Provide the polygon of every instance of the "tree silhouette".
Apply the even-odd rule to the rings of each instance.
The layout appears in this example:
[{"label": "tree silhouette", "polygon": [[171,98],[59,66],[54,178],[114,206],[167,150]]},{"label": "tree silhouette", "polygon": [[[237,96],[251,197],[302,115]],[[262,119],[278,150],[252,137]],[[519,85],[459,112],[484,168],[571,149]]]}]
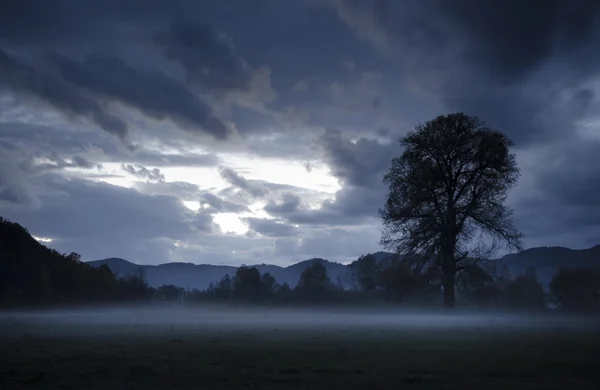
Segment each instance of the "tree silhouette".
[{"label": "tree silhouette", "polygon": [[158,287],[154,293],[154,298],[158,300],[165,301],[181,301],[186,292],[184,288],[173,285],[163,285]]},{"label": "tree silhouette", "polygon": [[234,299],[238,300],[247,301],[256,301],[260,299],[262,283],[261,275],[257,268],[253,267],[248,267],[243,265],[237,269],[234,279],[233,286]]},{"label": "tree silhouette", "polygon": [[292,297],[293,291],[289,286],[288,283],[283,283],[283,284],[276,287],[275,286],[274,295],[274,299],[276,302],[283,303],[288,303]]},{"label": "tree silhouette", "polygon": [[214,295],[216,299],[221,300],[226,300],[231,297],[232,289],[232,282],[229,274],[223,275],[223,277],[215,287],[214,291]]},{"label": "tree silhouette", "polygon": [[301,299],[316,302],[323,301],[328,297],[328,293],[332,291],[333,285],[327,273],[327,270],[321,261],[317,261],[308,267],[301,273],[299,281],[295,289],[295,291]]},{"label": "tree silhouette", "polygon": [[354,269],[354,280],[358,287],[363,292],[371,292],[376,290],[381,285],[381,271],[375,256],[371,254],[367,254],[367,255],[359,257],[359,259],[355,261],[351,265]]},{"label": "tree silhouette", "polygon": [[276,279],[268,272],[262,275],[261,284],[261,292],[260,296],[261,300],[268,300],[272,298],[274,294],[278,287]]},{"label": "tree silhouette", "polygon": [[152,290],[147,284],[142,273],[118,279],[106,265],[96,268],[82,262],[80,255],[74,252],[62,254],[41,244],[32,237],[27,230],[18,224],[0,217],[0,305],[53,304],[57,303],[148,299],[151,295]]},{"label": "tree silhouette", "polygon": [[504,302],[509,307],[525,309],[535,309],[544,308],[546,304],[545,293],[543,287],[538,280],[534,269],[529,267],[526,273],[518,276],[512,280],[508,282],[504,288],[503,294]]},{"label": "tree silhouette", "polygon": [[580,311],[595,310],[600,309],[600,271],[593,269],[577,269],[561,268],[554,276],[550,283],[550,290],[553,298],[559,307],[563,309]]},{"label": "tree silhouette", "polygon": [[422,259],[441,271],[445,305],[452,308],[455,303],[454,285],[456,273],[468,267],[461,262],[471,255],[470,250],[478,237],[482,242],[489,240],[493,249],[499,241],[514,249],[521,249],[521,235],[514,226],[512,219],[512,211],[504,205],[507,193],[517,182],[519,175],[515,156],[508,151],[512,143],[504,134],[486,127],[478,118],[459,113],[439,117],[420,125],[400,140],[404,150],[402,155],[393,159],[391,167],[383,180],[389,187],[388,199],[380,213],[384,226],[381,244],[410,260]]}]

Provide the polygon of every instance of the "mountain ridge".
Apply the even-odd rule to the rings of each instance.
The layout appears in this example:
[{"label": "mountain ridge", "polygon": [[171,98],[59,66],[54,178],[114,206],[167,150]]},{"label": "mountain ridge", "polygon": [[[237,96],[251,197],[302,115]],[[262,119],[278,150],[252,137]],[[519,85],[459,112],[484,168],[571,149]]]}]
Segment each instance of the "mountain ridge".
[{"label": "mountain ridge", "polygon": [[[239,266],[225,265],[184,263],[180,262],[152,265],[140,265],[121,258],[108,258],[85,262],[95,268],[105,264],[116,274],[121,276],[133,273],[138,269],[142,269],[149,284],[155,287],[166,284],[172,284],[182,287],[205,289],[211,282],[216,283],[227,274],[232,278]],[[292,287],[296,285],[302,271],[319,260],[325,266],[332,281],[336,282],[341,277],[345,277],[347,269],[345,265],[319,258],[312,258],[284,267],[273,264],[261,264],[247,265],[251,267],[255,267],[263,274],[268,272],[281,284],[286,283]]]},{"label": "mountain ridge", "polygon": [[[183,263],[165,263],[157,265],[140,265],[121,258],[107,258],[86,263],[96,267],[106,264],[115,274],[122,275],[134,272],[137,268],[142,268],[149,284],[156,287],[165,284],[172,284],[184,287],[204,289],[211,283],[216,283],[227,274],[233,277],[238,267],[229,265]],[[541,282],[547,285],[559,267],[583,267],[600,268],[600,244],[586,249],[572,249],[558,246],[529,248],[519,253],[508,254],[496,260],[501,262],[507,266],[512,276],[524,273],[527,268],[534,267]],[[301,272],[316,261],[322,262],[325,266],[331,279],[335,283],[343,283],[348,282],[350,266],[320,258],[313,258],[286,266],[262,263],[247,266],[256,267],[261,273],[270,272],[280,284],[286,283],[292,287],[296,285],[299,279]],[[393,253],[380,251],[373,253],[379,262]]]}]

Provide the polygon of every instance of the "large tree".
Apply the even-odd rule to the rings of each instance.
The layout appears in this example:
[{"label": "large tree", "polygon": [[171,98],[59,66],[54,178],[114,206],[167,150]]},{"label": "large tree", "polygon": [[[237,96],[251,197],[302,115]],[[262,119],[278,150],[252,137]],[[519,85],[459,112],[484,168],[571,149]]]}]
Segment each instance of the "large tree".
[{"label": "large tree", "polygon": [[384,226],[381,242],[386,248],[391,249],[408,261],[418,259],[420,268],[426,265],[439,269],[444,290],[444,303],[451,308],[455,303],[454,286],[456,273],[473,264],[472,248],[481,248],[480,242],[495,248],[500,242],[512,249],[522,249],[521,235],[515,227],[512,218],[512,211],[504,205],[509,190],[516,185],[519,175],[515,157],[509,150],[513,144],[505,135],[488,127],[476,117],[454,112],[419,125],[400,140],[403,150],[402,155],[393,159],[391,167],[383,180],[389,187],[389,194],[384,207],[380,212]]}]

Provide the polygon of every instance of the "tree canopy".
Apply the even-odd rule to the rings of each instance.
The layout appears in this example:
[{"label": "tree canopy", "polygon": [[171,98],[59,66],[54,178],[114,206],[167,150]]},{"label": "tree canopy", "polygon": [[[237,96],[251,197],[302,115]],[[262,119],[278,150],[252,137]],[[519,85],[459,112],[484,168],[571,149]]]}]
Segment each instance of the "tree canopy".
[{"label": "tree canopy", "polygon": [[433,267],[441,271],[446,305],[454,306],[454,282],[456,272],[476,266],[476,262],[465,260],[484,256],[482,248],[495,249],[499,243],[506,244],[509,248],[520,249],[522,236],[513,224],[512,211],[505,204],[508,192],[517,184],[519,173],[515,156],[509,150],[513,143],[503,133],[491,129],[476,117],[459,112],[435,118],[418,126],[399,141],[404,149],[401,156],[394,158],[383,182],[389,186],[388,198],[380,213],[384,226],[381,244],[410,260],[415,260],[418,267]]}]

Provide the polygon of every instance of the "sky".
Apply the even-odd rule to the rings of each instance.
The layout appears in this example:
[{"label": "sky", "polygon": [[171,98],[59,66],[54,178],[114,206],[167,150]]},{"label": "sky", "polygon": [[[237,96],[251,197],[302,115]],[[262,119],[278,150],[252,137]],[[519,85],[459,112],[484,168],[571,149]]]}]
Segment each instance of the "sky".
[{"label": "sky", "polygon": [[83,261],[117,256],[141,264],[184,262],[234,265],[268,263],[287,265],[316,256],[343,263],[380,249],[381,222],[377,213],[387,197],[382,179],[393,158],[402,153],[398,140],[416,125],[440,115],[461,111],[476,116],[511,137],[521,172],[520,184],[509,194],[508,205],[513,208],[516,226],[524,233],[526,246],[564,246],[580,250],[600,243],[600,2],[592,0],[456,0],[451,3],[438,0],[97,0],[24,0],[0,2],[0,215],[25,226],[41,242],[60,251],[81,253]]}]

